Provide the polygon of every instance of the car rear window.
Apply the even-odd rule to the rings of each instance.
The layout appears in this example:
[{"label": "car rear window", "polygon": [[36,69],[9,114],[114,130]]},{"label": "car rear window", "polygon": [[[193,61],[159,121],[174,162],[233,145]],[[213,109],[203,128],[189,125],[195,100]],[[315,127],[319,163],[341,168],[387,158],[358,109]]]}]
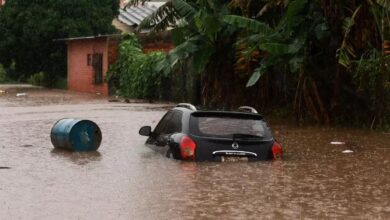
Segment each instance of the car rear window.
[{"label": "car rear window", "polygon": [[220,137],[233,138],[234,134],[236,136],[248,135],[247,137],[253,136],[252,138],[260,137],[261,138],[271,138],[272,136],[268,128],[266,123],[260,118],[253,117],[249,117],[246,115],[227,115],[229,114],[221,115],[216,114],[212,115],[206,115],[192,115],[190,121],[190,133],[194,135],[201,136],[216,137]]}]

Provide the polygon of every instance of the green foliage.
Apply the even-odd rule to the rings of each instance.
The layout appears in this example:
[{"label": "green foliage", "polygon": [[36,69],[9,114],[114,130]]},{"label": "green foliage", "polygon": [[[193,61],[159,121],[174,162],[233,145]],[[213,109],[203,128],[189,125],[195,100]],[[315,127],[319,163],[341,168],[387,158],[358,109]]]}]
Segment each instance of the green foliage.
[{"label": "green foliage", "polygon": [[261,66],[255,69],[254,73],[252,75],[247,83],[246,87],[250,87],[256,84],[257,81],[266,73],[267,69],[268,68],[264,65]]},{"label": "green foliage", "polygon": [[372,1],[376,3],[388,11],[390,11],[390,2],[387,0],[374,0]]},{"label": "green foliage", "polygon": [[[260,105],[267,105],[275,100],[282,100],[284,106],[290,106],[298,120],[311,118],[320,123],[343,122],[373,126],[374,122],[378,124],[389,124],[390,93],[388,89],[390,80],[389,57],[384,57],[382,42],[390,40],[390,4],[388,0],[321,1],[297,0],[230,0],[226,1],[208,0],[168,0],[165,6],[170,8],[158,15],[164,22],[153,20],[160,29],[169,25],[174,27],[173,38],[177,46],[157,67],[167,73],[184,66],[190,61],[192,65],[189,71],[193,73],[201,73],[202,101],[206,105],[214,102],[223,105],[233,103]],[[234,95],[227,92],[234,87]],[[236,64],[231,65],[232,54]],[[131,0],[135,2],[143,2],[148,0]],[[174,22],[166,22],[169,17]]]},{"label": "green foliage", "polygon": [[117,13],[119,5],[117,0],[64,0],[60,1],[54,0],[39,0],[35,1],[15,0],[10,0],[0,9],[0,62],[7,68],[15,61],[15,71],[8,76],[15,80],[26,79],[34,73],[44,71],[52,78],[65,75],[66,71],[66,46],[64,42],[59,42],[53,41],[56,39],[112,33],[115,31],[111,24],[112,20]]},{"label": "green foliage", "polygon": [[47,74],[43,72],[38,72],[40,73],[36,73],[30,76],[27,82],[33,85],[40,86],[46,86],[48,80],[48,76]]},{"label": "green foliage", "polygon": [[[385,56],[382,43],[386,41],[390,35],[389,31],[390,23],[389,14],[390,12],[387,1],[376,1],[369,0],[361,2],[356,8],[348,8],[354,13],[344,18],[342,27],[343,31],[343,40],[340,47],[337,52],[338,63],[343,66],[352,77],[351,83],[355,89],[355,92],[359,98],[359,102],[364,102],[366,106],[363,107],[359,106],[360,111],[356,111],[354,115],[359,115],[359,118],[369,120],[372,128],[376,125],[384,127],[389,124],[389,112],[390,99],[387,87],[390,79],[390,69],[388,65],[389,57]],[[370,20],[372,25],[368,27],[361,26],[363,20]]]},{"label": "green foliage", "polygon": [[188,21],[191,21],[196,13],[196,9],[184,0],[172,0],[172,2],[173,6],[180,16]]},{"label": "green foliage", "polygon": [[2,64],[0,64],[0,83],[4,83],[7,82],[7,77],[6,72]]},{"label": "green foliage", "polygon": [[17,81],[10,79],[9,75],[10,75],[15,72],[15,64],[13,63],[7,68],[5,68],[1,63],[0,66],[0,83],[14,83]]},{"label": "green foliage", "polygon": [[351,71],[353,74],[353,78],[358,86],[358,90],[364,90],[368,89],[372,91],[375,86],[375,82],[381,70],[382,65],[380,64],[384,61],[380,51],[375,48],[372,48],[365,53],[361,56],[360,60],[352,61]]},{"label": "green foliage", "polygon": [[155,67],[160,60],[164,58],[165,54],[161,52],[153,52],[148,54],[144,54],[140,45],[137,39],[134,35],[127,35],[125,40],[122,41],[119,48],[119,58],[117,62],[109,68],[107,80],[109,81],[114,80],[118,81],[118,91],[119,95],[130,98],[149,99],[147,100],[167,98],[164,95],[169,88],[166,88],[169,80],[169,76],[161,74]]},{"label": "green foliage", "polygon": [[225,16],[224,17],[224,21],[232,25],[251,31],[251,32],[260,34],[263,36],[268,36],[275,32],[272,28],[270,28],[268,24],[252,19],[240,16],[234,15],[227,15]]},{"label": "green foliage", "polygon": [[[386,59],[381,52],[375,48],[373,48],[368,50],[361,56],[360,60],[356,60],[351,61],[351,65],[349,66],[349,70],[353,75],[353,82],[357,87],[356,89],[358,93],[363,94],[366,98],[368,105],[369,115],[375,115],[375,112],[378,107],[378,102],[386,102],[379,104],[389,108],[390,101],[390,96],[388,91],[390,91],[388,87],[389,79],[384,79],[380,77],[383,72],[390,73],[390,66],[383,65]],[[384,88],[384,100],[380,100],[377,93],[378,83],[383,84]],[[385,113],[385,117],[388,116],[389,113]]]},{"label": "green foliage", "polygon": [[152,15],[146,20],[149,26],[153,20],[158,25],[155,20],[162,19],[169,17],[174,17],[174,19],[180,25],[173,30],[173,38],[177,46],[157,65],[157,70],[162,71],[166,74],[173,72],[180,67],[187,65],[190,59],[193,63],[194,73],[204,73],[206,67],[214,62],[213,58],[217,56],[221,51],[219,43],[225,41],[231,37],[235,29],[224,22],[222,16],[228,13],[227,5],[214,0],[207,1],[175,0],[167,2],[163,7],[168,7],[172,14],[166,15]]},{"label": "green foliage", "polygon": [[62,77],[60,78],[56,78],[56,80],[53,85],[51,85],[53,88],[66,90],[68,88],[67,85],[67,78]]},{"label": "green foliage", "polygon": [[174,71],[181,63],[181,61],[184,61],[197,51],[199,50],[199,46],[198,48],[197,43],[199,41],[199,37],[193,37],[184,42],[176,47],[172,50],[170,52],[166,58],[161,60],[156,67],[157,72],[158,71],[162,71],[166,74],[170,74],[169,73]]},{"label": "green foliage", "polygon": [[344,19],[342,28],[344,32],[344,36],[342,44],[340,48],[339,50],[338,48],[337,55],[339,64],[343,65],[343,66],[348,68],[350,65],[350,56],[355,57],[356,57],[356,55],[353,47],[349,41],[348,40],[350,33],[356,22],[355,21],[356,17],[361,9],[362,5],[359,5],[355,10],[352,16]]},{"label": "green foliage", "polygon": [[48,74],[44,72],[39,72],[34,74],[33,74],[27,79],[27,83],[38,86],[46,87],[51,88],[63,89],[67,89],[67,79],[65,78],[57,77],[53,78]]},{"label": "green foliage", "polygon": [[258,62],[261,67],[254,70],[252,77],[248,81],[247,86],[253,86],[267,71],[266,67],[277,66],[284,70],[287,65],[292,73],[298,72],[300,66],[304,66],[310,57],[307,55],[307,51],[311,50],[316,41],[321,40],[329,36],[328,25],[322,14],[318,12],[319,6],[314,2],[310,3],[306,0],[295,0],[288,3],[287,10],[283,17],[277,22],[274,29],[270,28],[268,24],[252,19],[239,16],[231,15],[224,16],[224,21],[239,28],[249,32],[250,34],[239,41],[238,45],[243,43],[247,44],[247,49],[241,52],[244,54],[257,49],[267,52],[267,55]]}]

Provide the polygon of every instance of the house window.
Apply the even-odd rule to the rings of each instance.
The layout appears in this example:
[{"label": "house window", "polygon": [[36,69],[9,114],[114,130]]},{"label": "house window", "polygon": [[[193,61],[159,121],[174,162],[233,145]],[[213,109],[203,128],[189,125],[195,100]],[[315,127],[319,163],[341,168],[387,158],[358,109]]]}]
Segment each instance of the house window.
[{"label": "house window", "polygon": [[92,57],[92,62],[94,77],[94,84],[102,84],[103,82],[103,54],[101,53],[94,53]]}]

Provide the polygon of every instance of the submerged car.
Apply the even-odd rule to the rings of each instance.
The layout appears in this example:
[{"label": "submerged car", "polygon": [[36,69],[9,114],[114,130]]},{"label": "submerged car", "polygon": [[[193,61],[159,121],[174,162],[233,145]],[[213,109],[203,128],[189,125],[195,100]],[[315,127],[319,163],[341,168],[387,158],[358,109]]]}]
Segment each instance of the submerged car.
[{"label": "submerged car", "polygon": [[246,106],[242,106],[236,111],[209,111],[199,110],[193,105],[186,103],[181,103],[166,113],[153,131],[150,126],[143,126],[139,131],[139,135],[148,136],[146,144],[155,150],[164,154],[168,157],[180,160],[199,161],[252,161],[277,159],[282,157],[282,147],[274,138],[262,115],[258,114],[254,108]]}]

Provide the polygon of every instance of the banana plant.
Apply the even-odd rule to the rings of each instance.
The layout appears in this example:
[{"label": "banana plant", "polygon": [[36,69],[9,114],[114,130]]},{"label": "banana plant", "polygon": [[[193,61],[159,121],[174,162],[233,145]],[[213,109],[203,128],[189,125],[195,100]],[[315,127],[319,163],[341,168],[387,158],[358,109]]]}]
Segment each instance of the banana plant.
[{"label": "banana plant", "polygon": [[[229,14],[228,5],[229,1],[211,0],[169,0],[156,12],[144,20],[139,28],[151,28],[157,31],[166,29],[168,26],[173,27],[172,34],[176,47],[167,54],[166,59],[162,60],[157,66],[158,70],[168,74],[185,65],[192,64],[191,68],[194,72],[199,74],[202,79],[202,90],[203,98],[209,100],[222,96],[221,85],[215,85],[218,83],[224,83],[222,77],[225,74],[231,74],[223,72],[226,66],[229,70],[233,70],[234,58],[234,50],[229,50],[229,44],[232,48],[235,41],[234,35],[237,29],[223,21],[223,15]],[[130,4],[142,3],[144,0],[133,0]],[[210,101],[204,100],[204,104]]]},{"label": "banana plant", "polygon": [[[222,38],[227,37],[232,32],[223,23],[221,15],[228,12],[225,4],[215,0],[206,1],[200,0],[169,0],[154,13],[146,18],[139,27],[139,29],[147,28],[156,31],[164,30],[169,26],[175,28],[172,30],[174,39],[176,46],[168,55],[166,60],[158,65],[159,69],[167,73],[178,67],[182,63],[189,59],[193,58],[196,72],[202,72],[206,66],[208,60],[216,51],[215,45]],[[145,0],[132,0],[128,4],[139,4],[145,2]]]},{"label": "banana plant", "polygon": [[[385,85],[390,76],[388,68],[389,57],[385,52],[385,42],[389,40],[390,16],[390,2],[385,0],[364,0],[354,10],[352,16],[345,18],[343,28],[344,34],[343,41],[337,53],[339,64],[345,67],[348,72],[352,74],[358,90],[371,94],[370,108],[371,128],[376,124],[382,125],[386,108],[385,93]],[[371,20],[373,25],[367,28],[363,26],[365,20]],[[371,39],[369,45],[367,39]]]},{"label": "banana plant", "polygon": [[[337,53],[339,64],[340,64],[347,68],[351,68],[352,63],[357,59],[356,49],[361,49],[355,47],[364,47],[364,41],[366,41],[366,35],[375,33],[375,32],[379,33],[381,44],[386,40],[386,32],[390,32],[387,30],[390,26],[390,2],[383,0],[366,0],[357,6],[353,11],[352,16],[345,18],[343,24],[343,30],[344,34],[342,43]],[[368,17],[370,13],[373,18],[375,25],[368,30],[364,29],[360,29],[356,30],[357,34],[353,34],[353,30],[359,28],[356,25],[358,16]],[[362,8],[367,8],[369,9],[363,12]],[[362,33],[367,30],[370,33]],[[382,50],[382,48],[378,48],[376,49]]]},{"label": "banana plant", "polygon": [[[259,79],[262,75],[266,73],[268,67],[287,64],[292,72],[298,72],[300,65],[304,65],[305,55],[305,49],[310,45],[310,40],[314,37],[320,40],[329,35],[327,25],[323,18],[315,18],[314,15],[305,19],[301,16],[306,13],[310,3],[306,0],[295,0],[288,4],[286,13],[276,26],[272,28],[266,23],[253,19],[235,15],[227,15],[223,17],[226,22],[251,33],[249,36],[243,38],[238,44],[245,42],[248,44],[247,50],[251,51],[256,50],[263,51],[267,53],[266,57],[261,60],[258,68],[254,71],[246,86],[253,86]],[[314,19],[311,21],[308,19]]]},{"label": "banana plant", "polygon": [[314,77],[311,72],[307,70],[315,61],[312,57],[313,45],[318,42],[330,36],[327,23],[325,19],[318,11],[319,5],[314,2],[306,0],[293,0],[288,2],[284,14],[279,21],[275,23],[272,27],[267,23],[260,21],[261,17],[256,19],[233,15],[228,15],[224,16],[224,21],[240,29],[247,34],[237,43],[239,45],[245,42],[246,48],[243,53],[249,54],[257,50],[264,55],[259,58],[258,66],[253,72],[247,83],[247,87],[253,86],[265,75],[276,69],[289,69],[289,73],[296,74],[298,79],[295,100],[295,108],[298,112],[304,102],[307,109],[317,121],[322,122],[329,123],[330,119],[316,82]]}]

